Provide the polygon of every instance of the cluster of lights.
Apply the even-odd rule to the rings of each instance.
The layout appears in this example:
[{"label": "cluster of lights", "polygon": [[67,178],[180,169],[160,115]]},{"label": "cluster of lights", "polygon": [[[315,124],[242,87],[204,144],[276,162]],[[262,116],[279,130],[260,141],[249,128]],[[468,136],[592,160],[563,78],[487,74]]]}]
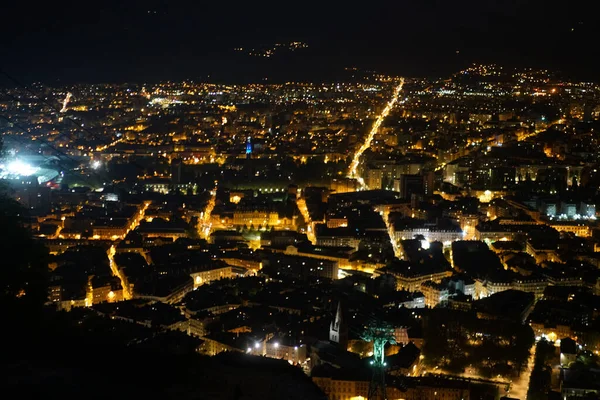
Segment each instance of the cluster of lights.
[{"label": "cluster of lights", "polygon": [[[575,220],[595,220],[596,218],[595,216],[591,215],[592,216],[576,214],[571,217],[571,218],[566,214],[559,214],[559,215],[555,217],[559,219],[557,220],[570,220],[568,219]],[[550,220],[554,220],[554,216],[550,215],[549,216]]]},{"label": "cluster of lights", "polygon": [[[261,347],[261,343],[260,342],[256,342],[254,345],[255,350],[256,349],[258,349]],[[274,348],[279,348],[279,344],[278,342],[274,342],[273,345]],[[252,351],[252,347],[248,347],[247,349],[247,353],[253,352]],[[298,346],[294,346],[294,350],[298,351]]]},{"label": "cluster of lights", "polygon": [[38,172],[39,168],[35,167],[20,160],[14,160],[5,165],[1,165],[0,168],[4,171],[4,175],[30,176]]},{"label": "cluster of lights", "polygon": [[[272,188],[259,188],[258,190],[262,192],[262,191],[267,192],[271,192],[276,191],[274,192],[279,192],[280,190],[279,188],[275,188],[275,190]],[[284,190],[285,189],[281,189],[282,193]]]}]

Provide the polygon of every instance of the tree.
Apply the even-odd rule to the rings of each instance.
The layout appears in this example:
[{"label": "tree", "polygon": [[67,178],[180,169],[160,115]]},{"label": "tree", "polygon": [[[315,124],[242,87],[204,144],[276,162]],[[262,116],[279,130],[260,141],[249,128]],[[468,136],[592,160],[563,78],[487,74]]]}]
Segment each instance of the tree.
[{"label": "tree", "polygon": [[0,302],[6,305],[10,304],[14,305],[19,304],[37,308],[43,306],[47,298],[47,249],[32,237],[30,232],[23,225],[23,218],[24,210],[19,204],[2,192],[0,199],[0,251],[3,256],[2,265],[0,269]]},{"label": "tree", "polygon": [[199,219],[195,216],[193,216],[188,224],[186,228],[186,233],[190,239],[199,239],[200,237],[198,230]]},{"label": "tree", "polygon": [[547,340],[541,339],[537,345],[534,366],[531,373],[529,385],[529,389],[527,395],[527,399],[532,400],[543,399],[547,399],[547,394],[550,389],[551,377],[551,369],[546,364],[548,359],[552,354],[554,350],[553,344],[546,341]]},{"label": "tree", "polygon": [[[15,321],[24,321],[33,322],[39,316],[48,297],[47,286],[48,280],[48,252],[44,245],[33,238],[30,231],[25,227],[26,210],[11,196],[7,185],[1,184],[0,189],[0,253],[2,257],[0,268],[0,310],[4,318],[9,320],[8,325]],[[2,154],[2,145],[0,141],[0,154]]]}]

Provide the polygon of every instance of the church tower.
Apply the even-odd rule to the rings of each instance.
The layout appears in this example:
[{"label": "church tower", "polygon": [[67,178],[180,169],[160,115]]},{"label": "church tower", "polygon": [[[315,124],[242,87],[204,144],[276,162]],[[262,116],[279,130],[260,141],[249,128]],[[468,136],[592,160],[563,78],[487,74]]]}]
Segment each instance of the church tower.
[{"label": "church tower", "polygon": [[348,330],[347,325],[343,317],[341,301],[338,303],[336,313],[330,325],[329,340],[332,342],[337,343],[344,349],[346,349],[348,344]]}]

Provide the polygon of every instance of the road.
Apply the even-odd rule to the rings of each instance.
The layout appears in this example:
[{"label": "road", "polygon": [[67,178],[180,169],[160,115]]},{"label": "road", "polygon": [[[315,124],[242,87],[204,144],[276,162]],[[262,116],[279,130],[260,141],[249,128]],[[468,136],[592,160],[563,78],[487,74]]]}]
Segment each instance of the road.
[{"label": "road", "polygon": [[203,212],[201,213],[198,225],[198,233],[202,239],[208,239],[212,231],[213,225],[211,221],[211,215],[216,203],[217,185],[215,187],[210,193],[211,196]]},{"label": "road", "polygon": [[510,397],[522,399],[526,399],[531,375],[534,366],[536,350],[537,346],[535,344],[530,351],[530,356],[527,361],[527,365],[524,371],[520,376],[518,380],[512,384],[509,393]]},{"label": "road", "polygon": [[529,138],[537,136],[540,133],[545,131],[555,124],[560,124],[564,123],[564,119],[559,119],[554,121],[541,125],[543,126],[542,127],[537,129],[533,132],[522,136],[518,138],[518,141],[521,141],[529,139]]},{"label": "road", "polygon": [[375,121],[363,144],[358,148],[353,157],[353,159],[350,165],[348,176],[350,178],[355,179],[359,182],[361,189],[367,189],[364,179],[358,175],[358,167],[362,154],[369,148],[374,137],[377,133],[382,123],[397,102],[405,80],[401,78],[399,85],[396,86],[393,96],[386,105],[384,109]]},{"label": "road", "polygon": [[305,199],[301,195],[301,191],[298,191],[297,198],[297,205],[300,212],[305,222],[307,227],[306,232],[308,240],[314,245],[316,244],[316,237],[314,231],[313,223],[310,217],[307,207]]},{"label": "road", "polygon": [[394,233],[393,225],[390,223],[389,218],[389,211],[385,210],[383,213],[382,218],[386,226],[389,238],[390,241],[393,248],[395,258],[401,258],[402,253],[397,241],[395,240]]},{"label": "road", "polygon": [[[116,252],[115,244],[112,244],[107,253],[111,270],[114,276],[116,276],[120,279],[123,292],[123,298],[126,300],[133,299],[133,294],[131,288],[129,284],[126,276],[123,272],[114,261],[114,256]],[[151,202],[144,202],[144,203],[138,214],[132,223],[127,232],[133,231],[139,226],[140,222],[144,219],[146,211]]]},{"label": "road", "polygon": [[507,392],[503,391],[501,395],[523,400],[526,399],[532,370],[534,365],[536,346],[534,345],[530,351],[530,356],[527,361],[527,366],[516,381],[508,380],[504,377],[486,378],[474,373],[473,369],[468,368],[465,373],[449,375],[442,372],[438,369],[426,370],[421,374],[425,375],[428,374],[439,375],[449,377],[454,377],[493,382],[499,384],[504,391],[508,385],[509,389]]},{"label": "road", "polygon": [[127,278],[121,269],[117,265],[114,260],[114,256],[116,252],[115,245],[113,244],[108,251],[109,264],[112,272],[114,276],[116,276],[120,279],[123,292],[123,300],[129,300],[133,298],[133,294],[129,285]]}]

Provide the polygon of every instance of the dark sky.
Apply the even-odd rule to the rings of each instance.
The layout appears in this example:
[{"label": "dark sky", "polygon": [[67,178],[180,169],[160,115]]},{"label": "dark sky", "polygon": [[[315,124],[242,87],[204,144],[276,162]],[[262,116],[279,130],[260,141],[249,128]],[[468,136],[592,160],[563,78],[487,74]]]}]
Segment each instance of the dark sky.
[{"label": "dark sky", "polygon": [[[188,79],[226,81],[258,81],[267,76],[271,80],[330,79],[345,67],[353,66],[409,76],[447,74],[473,62],[495,62],[507,65],[557,68],[569,77],[600,80],[600,27],[596,0],[559,2],[515,0],[421,0],[322,2],[280,1],[276,3],[190,0],[50,1],[41,4],[20,0],[3,6],[0,30],[2,34],[0,68],[23,81],[65,82],[152,81]],[[254,47],[288,40],[306,41],[310,49],[266,59],[258,59],[235,53],[232,48],[239,46]]]}]

